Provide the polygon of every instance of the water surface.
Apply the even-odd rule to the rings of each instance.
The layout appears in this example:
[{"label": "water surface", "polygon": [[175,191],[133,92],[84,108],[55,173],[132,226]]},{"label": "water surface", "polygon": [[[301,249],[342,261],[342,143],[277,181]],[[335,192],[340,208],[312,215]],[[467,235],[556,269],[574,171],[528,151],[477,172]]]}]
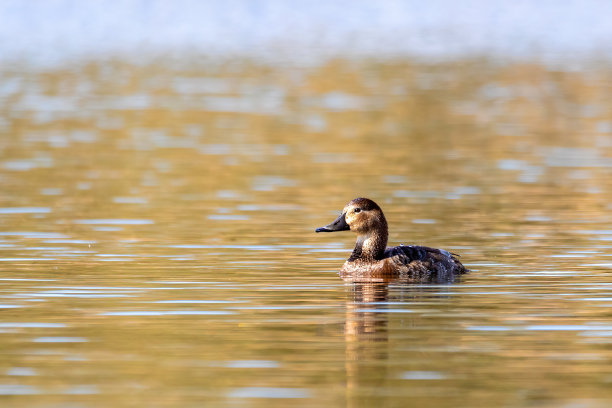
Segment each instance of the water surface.
[{"label": "water surface", "polygon": [[[81,64],[57,70],[5,69],[0,73],[0,398],[5,407],[210,406],[519,407],[602,407],[611,405],[612,279],[612,141],[611,78],[607,67],[569,73],[532,64],[499,65],[479,59],[427,66],[411,62],[336,61],[309,68],[279,68],[253,63],[133,66],[119,61]],[[391,227],[390,243],[423,244],[458,252],[472,272],[456,285],[374,285],[345,283],[336,275],[354,240],[350,233],[314,235],[314,229],[331,221],[349,200],[363,194],[383,206]]]}]

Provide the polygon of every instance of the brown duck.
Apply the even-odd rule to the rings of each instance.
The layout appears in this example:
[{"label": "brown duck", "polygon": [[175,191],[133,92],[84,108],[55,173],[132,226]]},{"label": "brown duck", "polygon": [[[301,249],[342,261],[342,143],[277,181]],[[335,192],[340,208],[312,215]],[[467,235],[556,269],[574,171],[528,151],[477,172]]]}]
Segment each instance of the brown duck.
[{"label": "brown duck", "polygon": [[341,215],[333,222],[325,227],[317,228],[315,232],[330,232],[350,230],[358,235],[354,250],[351,255],[341,268],[340,275],[345,279],[353,281],[393,281],[416,282],[434,282],[441,283],[454,281],[457,276],[468,272],[455,255],[445,250],[422,246],[404,245],[393,247],[387,247],[388,235],[388,227],[386,219],[380,207],[372,200],[365,198],[356,198],[345,206]]}]

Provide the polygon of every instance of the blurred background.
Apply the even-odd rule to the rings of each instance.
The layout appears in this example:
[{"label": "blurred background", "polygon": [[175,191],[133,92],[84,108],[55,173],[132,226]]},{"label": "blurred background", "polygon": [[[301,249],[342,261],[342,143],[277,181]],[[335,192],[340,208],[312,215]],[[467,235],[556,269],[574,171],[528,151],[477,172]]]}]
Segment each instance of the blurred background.
[{"label": "blurred background", "polygon": [[469,0],[461,3],[439,0],[424,3],[410,0],[384,0],[379,2],[334,0],[315,5],[307,1],[251,0],[232,0],[224,2],[181,0],[171,3],[164,1],[125,0],[112,3],[94,0],[83,2],[60,0],[27,2],[3,0],[0,5],[2,20],[0,39],[3,62],[18,58],[45,64],[61,64],[70,59],[117,57],[138,63],[154,55],[166,58],[173,56],[182,60],[205,56],[218,58],[249,57],[262,61],[318,64],[327,58],[367,57],[386,60],[393,57],[425,58],[428,62],[485,55],[499,58],[533,58],[566,64],[587,57],[609,57],[611,28],[606,19],[612,10],[610,3],[602,0],[568,1],[543,1]]},{"label": "blurred background", "polygon": [[[0,0],[0,400],[3,407],[202,406],[403,406],[609,407],[611,403],[612,221],[612,3],[608,1],[440,0],[325,1],[230,0],[226,1],[18,1]],[[379,202],[390,222],[390,244],[423,244],[459,252],[471,273],[455,285],[377,286],[345,284],[336,274],[353,247],[351,233],[315,235],[313,230],[332,221],[348,201],[361,195]]]}]

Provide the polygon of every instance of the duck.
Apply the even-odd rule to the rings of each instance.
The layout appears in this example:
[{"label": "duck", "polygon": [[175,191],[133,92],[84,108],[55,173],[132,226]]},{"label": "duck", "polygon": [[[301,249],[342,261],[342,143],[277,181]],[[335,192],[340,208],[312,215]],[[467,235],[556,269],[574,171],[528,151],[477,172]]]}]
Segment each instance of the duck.
[{"label": "duck", "polygon": [[346,280],[356,282],[386,282],[397,281],[415,283],[450,283],[469,271],[459,260],[458,255],[442,249],[438,249],[425,246],[403,245],[392,247],[387,247],[388,237],[388,224],[380,206],[368,198],[359,197],[350,201],[344,208],[341,215],[333,222],[323,227],[317,228],[315,232],[328,232],[351,231],[357,234],[356,244],[350,256],[343,265],[340,271],[340,276]]}]

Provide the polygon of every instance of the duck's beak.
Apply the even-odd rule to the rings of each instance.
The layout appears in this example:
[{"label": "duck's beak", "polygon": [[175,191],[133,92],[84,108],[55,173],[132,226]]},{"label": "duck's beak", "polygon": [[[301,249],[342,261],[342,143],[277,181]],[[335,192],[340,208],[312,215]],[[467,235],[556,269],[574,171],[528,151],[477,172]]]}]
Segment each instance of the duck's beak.
[{"label": "duck's beak", "polygon": [[350,230],[350,226],[346,223],[345,214],[344,212],[343,214],[338,217],[334,222],[326,226],[322,227],[316,229],[315,232],[330,232]]}]

